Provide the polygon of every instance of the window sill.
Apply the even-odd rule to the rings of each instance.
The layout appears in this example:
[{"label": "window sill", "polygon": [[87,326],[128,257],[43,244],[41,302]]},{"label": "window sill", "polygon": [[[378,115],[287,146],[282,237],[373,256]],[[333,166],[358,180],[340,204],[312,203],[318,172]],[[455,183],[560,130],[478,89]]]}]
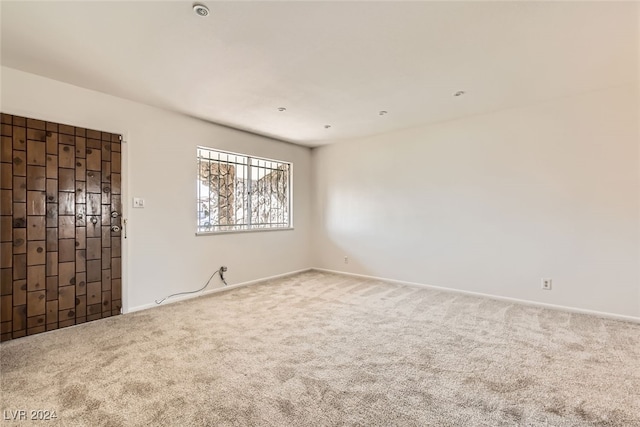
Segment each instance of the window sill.
[{"label": "window sill", "polygon": [[231,234],[247,233],[262,232],[287,231],[294,230],[294,227],[279,227],[281,228],[276,228],[262,229],[258,228],[254,229],[242,230],[217,231],[196,232],[194,235],[199,236],[220,235]]}]

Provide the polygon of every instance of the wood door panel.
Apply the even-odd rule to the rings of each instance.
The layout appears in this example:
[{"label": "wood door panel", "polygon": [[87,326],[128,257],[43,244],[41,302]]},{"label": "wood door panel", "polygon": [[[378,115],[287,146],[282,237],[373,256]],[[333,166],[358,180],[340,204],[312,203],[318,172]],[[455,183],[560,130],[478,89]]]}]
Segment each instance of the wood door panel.
[{"label": "wood door panel", "polygon": [[27,173],[26,152],[22,151],[14,150],[13,153],[13,176],[25,176],[26,178]]},{"label": "wood door panel", "polygon": [[75,215],[75,193],[71,192],[60,192],[58,198],[59,196],[59,215]]},{"label": "wood door panel", "polygon": [[86,227],[87,237],[101,237],[101,216],[97,215],[90,215],[89,218],[89,222]]},{"label": "wood door panel", "polygon": [[13,186],[13,168],[11,163],[2,163],[0,169],[1,176],[0,179],[0,188],[8,190],[12,190]]},{"label": "wood door panel", "polygon": [[86,179],[86,172],[85,159],[81,158],[76,158],[76,180],[79,181],[85,181]]},{"label": "wood door panel", "polygon": [[13,276],[13,280],[18,280],[27,279],[27,258],[26,254],[14,254],[13,257],[12,264]]},{"label": "wood door panel", "polygon": [[85,295],[86,293],[86,272],[77,272],[76,275],[76,295]]},{"label": "wood door panel", "polygon": [[33,165],[46,166],[46,142],[39,140],[27,140],[27,165]]},{"label": "wood door panel", "polygon": [[27,327],[29,328],[33,328],[44,325],[45,323],[45,314],[37,316],[29,317],[27,319]]},{"label": "wood door panel", "polygon": [[61,239],[68,238],[72,239],[75,238],[75,217],[70,215],[65,216],[59,216],[58,220],[58,224],[59,238]]},{"label": "wood door panel", "polygon": [[121,175],[118,173],[113,173],[112,171],[111,178],[111,193],[114,194],[121,194]]},{"label": "wood door panel", "polygon": [[60,286],[58,291],[59,295],[58,301],[60,310],[70,309],[74,307],[75,303],[75,286]]},{"label": "wood door panel", "polygon": [[58,162],[60,168],[65,168],[74,169],[75,165],[75,150],[73,146],[67,145],[60,145],[59,147],[58,154],[59,158]]},{"label": "wood door panel", "polygon": [[27,127],[30,131],[33,130],[39,130],[43,131],[46,130],[46,122],[41,120],[30,118],[26,118]]},{"label": "wood door panel", "polygon": [[27,266],[38,265],[42,265],[46,264],[46,250],[45,252],[46,244],[46,240],[40,241],[31,240],[27,242]]},{"label": "wood door panel", "polygon": [[[111,227],[109,226],[103,226],[102,229],[102,246],[103,248],[112,246],[111,245]],[[114,222],[113,226],[118,224],[118,223]]]},{"label": "wood door panel", "polygon": [[47,155],[46,166],[46,175],[47,179],[51,178],[53,179],[57,179],[58,175],[58,156],[56,155]]},{"label": "wood door panel", "polygon": [[61,191],[72,192],[76,190],[75,185],[75,169],[60,168],[58,175],[58,190]]},{"label": "wood door panel", "polygon": [[77,323],[82,323],[86,321],[86,294],[84,294],[76,297],[76,308],[75,306]]},{"label": "wood door panel", "polygon": [[101,235],[104,235],[104,230],[105,228],[110,229],[109,226],[111,224],[112,216],[111,218],[110,206],[106,205],[102,205],[101,224],[102,222],[102,231]]},{"label": "wood door panel", "polygon": [[76,154],[76,158],[85,158],[86,156],[86,138],[81,136],[76,136],[75,139]]},{"label": "wood door panel", "polygon": [[47,203],[57,203],[58,201],[58,195],[59,179],[47,179],[46,199]]},{"label": "wood door panel", "polygon": [[49,252],[57,252],[59,247],[58,244],[58,229],[56,228],[47,228],[46,231],[46,250]]},{"label": "wood door panel", "polygon": [[13,235],[14,236],[13,243],[13,254],[23,254],[27,252],[27,247],[26,228],[13,228]]},{"label": "wood door panel", "polygon": [[101,282],[92,282],[87,284],[87,295],[86,293],[87,301],[87,305],[99,304],[101,300]]},{"label": "wood door panel", "polygon": [[13,299],[13,305],[16,306],[26,305],[27,281],[25,280],[14,280],[13,283],[13,293],[12,291]]},{"label": "wood door panel", "polygon": [[1,203],[0,212],[1,215],[12,215],[13,211],[13,195],[11,190],[6,189],[2,189],[0,192]]},{"label": "wood door panel", "polygon": [[37,291],[27,292],[27,319],[30,316],[36,316],[41,315],[46,313],[46,298],[44,290]]},{"label": "wood door panel", "polygon": [[60,287],[65,286],[75,286],[75,262],[63,262],[59,264],[59,271],[58,278]]},{"label": "wood door panel", "polygon": [[86,249],[86,227],[81,225],[76,222],[76,230],[75,249]]},{"label": "wood door panel", "polygon": [[[99,171],[101,167],[101,150],[98,148],[95,148],[97,143],[94,143],[94,140],[89,140],[89,146],[94,148],[87,148],[86,166],[87,170],[95,171]],[[99,147],[100,143],[98,140],[97,144]]]},{"label": "wood door panel", "polygon": [[53,154],[58,155],[58,134],[56,131],[55,133],[51,132],[47,132],[46,141],[46,153],[49,154]]},{"label": "wood door panel", "polygon": [[0,219],[0,239],[2,242],[13,241],[13,235],[12,218],[8,216],[2,216]]},{"label": "wood door panel", "polygon": [[12,242],[3,242],[1,245],[1,251],[2,249],[1,257],[0,268],[11,268],[12,266]]},{"label": "wood door panel", "polygon": [[45,216],[27,216],[27,240],[46,240],[46,220]]},{"label": "wood door panel", "polygon": [[47,296],[47,300],[58,300],[58,276],[50,276],[52,277],[47,277],[47,287],[46,291]]},{"label": "wood door panel", "polygon": [[[12,194],[13,202],[26,202],[26,177],[18,176],[15,175],[15,168],[13,168],[14,175],[13,180],[13,190]],[[6,214],[1,214],[4,215]]]},{"label": "wood door panel", "polygon": [[13,149],[12,144],[12,139],[7,136],[2,136],[1,139],[0,161],[10,163],[12,162],[12,153]]},{"label": "wood door panel", "polygon": [[59,134],[59,144],[68,145],[74,145],[75,143],[75,138],[73,135],[63,134]]},{"label": "wood door panel", "polygon": [[76,180],[76,203],[81,204],[85,204],[86,202],[86,182]]},{"label": "wood door panel", "polygon": [[86,199],[87,209],[87,215],[91,215],[93,216],[97,215],[101,215],[101,194],[95,194],[87,193]]},{"label": "wood door panel", "polygon": [[43,166],[27,165],[27,190],[39,190],[43,191],[46,190],[46,168]]},{"label": "wood door panel", "polygon": [[43,216],[46,215],[46,192],[42,191],[27,191],[27,215],[39,215]]},{"label": "wood door panel", "polygon": [[101,260],[95,260],[87,261],[87,282],[95,282],[101,280]]},{"label": "wood door panel", "polygon": [[50,301],[47,301],[46,306],[46,320],[47,324],[57,323],[58,321],[58,300],[54,300]]},{"label": "wood door panel", "polygon": [[58,276],[58,265],[59,261],[58,252],[47,252],[46,257],[46,273],[47,277],[54,276]]},{"label": "wood door panel", "polygon": [[58,132],[61,134],[68,135],[74,135],[75,133],[75,128],[72,126],[63,124],[59,124],[58,126],[59,128]]},{"label": "wood door panel", "polygon": [[[14,228],[26,228],[27,226],[26,203],[13,203],[12,209],[13,213],[13,224]],[[2,211],[5,212],[5,210]]]},{"label": "wood door panel", "polygon": [[101,173],[96,171],[90,171],[86,173],[87,178],[86,183],[86,189],[87,193],[101,193],[102,190],[101,185]]},{"label": "wood door panel", "polygon": [[48,203],[47,205],[46,226],[47,228],[58,227],[59,223],[58,222],[58,207],[57,203]]},{"label": "wood door panel", "polygon": [[59,262],[71,262],[75,260],[75,254],[76,250],[75,247],[76,239],[60,239],[58,242],[58,246]]},{"label": "wood door panel", "polygon": [[105,269],[110,269],[111,267],[111,258],[112,260],[111,253],[111,248],[102,247],[102,260],[103,278]]},{"label": "wood door panel", "polygon": [[98,237],[99,238],[87,238],[86,243],[87,250],[86,253],[86,260],[92,260],[99,259],[101,255],[101,243],[102,239]]},{"label": "wood door panel", "polygon": [[22,331],[22,334],[18,333],[19,336],[24,336],[26,332],[26,321],[27,317],[26,316],[27,306],[25,303],[24,305],[14,306],[13,309],[12,319],[13,323],[13,338],[16,338],[16,331]]},{"label": "wood door panel", "polygon": [[120,216],[112,217],[111,212],[121,213],[121,137],[115,134],[2,113],[0,155],[0,237],[2,253],[0,257],[1,308],[0,337],[4,341],[119,314],[121,307],[121,232],[112,232],[111,225],[121,226]]},{"label": "wood door panel", "polygon": [[7,136],[12,136],[13,146],[14,150],[26,151],[26,144],[27,136],[26,129],[23,127],[14,126],[12,134]]},{"label": "wood door panel", "polygon": [[46,269],[44,265],[39,265],[35,266],[27,266],[27,292],[37,291],[46,289]]},{"label": "wood door panel", "polygon": [[109,183],[111,179],[111,162],[109,161],[103,161],[102,164],[102,181],[105,183]]},{"label": "wood door panel", "polygon": [[13,299],[11,295],[0,296],[1,320],[2,323],[12,320],[12,315]]},{"label": "wood door panel", "polygon": [[76,272],[86,272],[86,249],[79,249],[81,250],[76,250]]},{"label": "wood door panel", "polygon": [[109,269],[104,269],[106,270],[102,270],[102,287],[103,291],[106,290],[111,290],[112,282],[111,274],[111,270]]},{"label": "wood door panel", "polygon": [[109,291],[103,291],[102,296],[102,317],[108,317],[112,315],[111,313],[112,309],[112,301],[111,292]]}]

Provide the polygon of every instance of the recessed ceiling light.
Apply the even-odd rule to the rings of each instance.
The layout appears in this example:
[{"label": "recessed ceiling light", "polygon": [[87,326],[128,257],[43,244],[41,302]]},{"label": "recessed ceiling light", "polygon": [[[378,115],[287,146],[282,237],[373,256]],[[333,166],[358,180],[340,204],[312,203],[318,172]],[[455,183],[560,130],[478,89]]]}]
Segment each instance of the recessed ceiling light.
[{"label": "recessed ceiling light", "polygon": [[384,110],[380,110],[382,111],[379,111],[379,115],[382,116],[386,115],[387,113],[388,115],[388,112]]},{"label": "recessed ceiling light", "polygon": [[461,90],[456,92],[452,95],[455,97],[459,97],[465,94],[465,93],[466,92]]},{"label": "recessed ceiling light", "polygon": [[199,16],[204,17],[208,16],[210,13],[209,9],[205,6],[201,4],[194,4],[193,7],[194,12]]},{"label": "recessed ceiling light", "polygon": [[285,107],[278,107],[278,111],[281,112],[283,112],[287,110]]},{"label": "recessed ceiling light", "polygon": [[323,126],[325,127],[323,128],[327,129],[331,128],[331,125],[327,124]]}]

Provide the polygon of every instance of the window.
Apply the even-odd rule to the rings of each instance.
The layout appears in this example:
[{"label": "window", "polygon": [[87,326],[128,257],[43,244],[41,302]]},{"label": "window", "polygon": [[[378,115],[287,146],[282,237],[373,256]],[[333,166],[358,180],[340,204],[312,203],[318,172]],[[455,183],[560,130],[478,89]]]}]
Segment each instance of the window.
[{"label": "window", "polygon": [[232,231],[264,230],[291,228],[291,171],[292,167],[290,163],[225,152],[203,147],[197,147],[198,174],[197,185],[197,233],[206,233]]}]

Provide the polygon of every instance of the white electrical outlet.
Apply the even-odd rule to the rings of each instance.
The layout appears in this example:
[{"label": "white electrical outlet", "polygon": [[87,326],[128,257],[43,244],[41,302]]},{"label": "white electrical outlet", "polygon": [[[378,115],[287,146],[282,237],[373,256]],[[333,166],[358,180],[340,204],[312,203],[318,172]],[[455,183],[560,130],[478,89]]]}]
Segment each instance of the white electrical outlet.
[{"label": "white electrical outlet", "polygon": [[541,286],[543,290],[551,290],[552,288],[552,279],[548,278],[543,278],[541,281]]},{"label": "white electrical outlet", "polygon": [[133,200],[133,207],[136,208],[144,208],[145,204],[145,203],[144,199],[136,197],[134,197]]},{"label": "white electrical outlet", "polygon": [[344,263],[347,264],[349,263],[349,259],[346,255],[344,258]]}]

